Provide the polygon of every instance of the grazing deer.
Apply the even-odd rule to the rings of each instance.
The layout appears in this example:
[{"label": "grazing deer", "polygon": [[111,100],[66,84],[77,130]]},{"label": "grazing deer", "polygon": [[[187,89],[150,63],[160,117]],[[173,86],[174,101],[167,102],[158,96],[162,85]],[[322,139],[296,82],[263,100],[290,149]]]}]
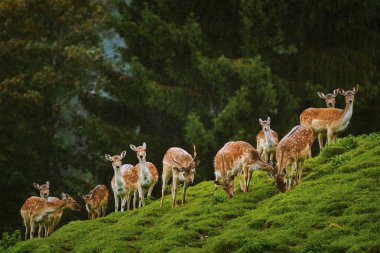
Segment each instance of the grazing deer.
[{"label": "grazing deer", "polygon": [[345,97],[346,106],[344,110],[339,109],[335,108],[309,108],[303,111],[300,116],[300,122],[302,126],[310,127],[314,132],[314,134],[327,133],[327,144],[331,143],[334,137],[346,129],[352,116],[353,112],[354,95],[359,91],[359,85],[356,85],[351,92],[351,90],[344,91],[343,89],[338,89],[339,93]]},{"label": "grazing deer", "polygon": [[[331,93],[325,94],[321,92],[317,92],[317,95],[321,98],[325,100],[326,107],[329,108],[335,108],[336,99],[335,101],[336,95],[340,94],[339,93],[339,89],[334,89],[333,93]],[[324,145],[323,142],[323,138],[327,136],[326,135],[325,133],[319,133],[318,136],[318,140],[320,149],[322,149]],[[333,140],[335,140],[336,136],[335,137],[334,135]]]},{"label": "grazing deer", "polygon": [[176,147],[172,147],[168,149],[163,158],[162,189],[161,207],[165,206],[164,205],[164,196],[168,179],[172,176],[172,183],[171,187],[172,193],[172,208],[176,208],[176,197],[178,180],[183,181],[184,183],[183,188],[182,201],[182,205],[184,205],[186,201],[185,198],[186,192],[188,185],[194,181],[194,176],[196,168],[200,162],[195,160],[196,156],[196,149],[194,144],[194,153],[193,157],[186,151],[180,148]]},{"label": "grazing deer", "polygon": [[[32,239],[34,236],[34,229],[36,224],[45,224],[46,220],[49,215],[67,208],[73,210],[80,211],[81,208],[74,199],[67,194],[62,193],[62,200],[58,199],[57,201],[49,201],[46,199],[34,196],[27,199],[21,208],[20,212],[23,219],[23,222],[26,229],[25,234],[25,240],[29,239],[28,238],[28,234]],[[49,235],[49,233],[46,234]]]},{"label": "grazing deer", "polygon": [[104,185],[97,185],[91,190],[89,194],[86,194],[78,193],[78,196],[82,198],[84,200],[87,212],[88,212],[88,218],[91,220],[95,219],[99,217],[104,217],[106,213],[106,209],[108,202],[109,192],[108,188]]},{"label": "grazing deer", "polygon": [[[286,172],[286,167],[290,164],[290,172],[287,178],[286,182],[287,190],[291,189],[293,174],[296,171],[296,176],[295,183],[298,184],[301,180],[304,161],[311,156],[311,146],[314,139],[314,135],[312,129],[302,126],[298,125],[293,128],[286,136],[282,138],[278,145],[276,154],[277,166],[277,171],[276,180],[281,181]],[[280,191],[286,191],[283,187]]]},{"label": "grazing deer", "polygon": [[256,139],[257,141],[257,150],[261,158],[266,162],[273,161],[273,158],[276,152],[277,145],[279,140],[278,135],[275,131],[271,130],[270,126],[271,120],[269,116],[266,121],[265,119],[264,122],[260,117],[259,122],[262,127],[262,129],[258,134]]},{"label": "grazing deer", "polygon": [[133,209],[137,208],[136,207],[136,198],[138,179],[138,171],[133,165],[129,164],[122,164],[122,159],[126,156],[126,151],[123,151],[120,155],[116,155],[112,156],[105,154],[106,159],[112,162],[112,166],[114,170],[114,175],[112,179],[111,184],[114,193],[115,207],[115,212],[119,211],[119,202],[121,202],[121,211],[125,211],[125,206],[127,203],[127,211],[130,207],[130,199],[133,193],[134,198],[133,201]]},{"label": "grazing deer", "polygon": [[150,197],[153,189],[158,180],[158,172],[154,164],[146,161],[146,143],[144,142],[142,146],[137,147],[132,144],[129,145],[131,149],[136,152],[139,163],[135,166],[139,172],[138,188],[139,196],[139,208],[145,205],[145,200],[144,200],[146,193]]},{"label": "grazing deer", "polygon": [[[221,184],[223,188],[231,199],[234,194],[234,177],[238,176],[241,188],[244,192],[248,192],[248,188],[252,175],[252,171],[257,170],[262,170],[267,171],[270,175],[274,176],[274,171],[272,165],[261,160],[258,153],[254,147],[247,142],[239,141],[232,141],[225,144],[217,153],[214,159],[215,177],[215,182],[214,194]],[[240,175],[242,172],[244,176],[244,182],[241,181]],[[222,182],[219,182],[221,178]]]}]

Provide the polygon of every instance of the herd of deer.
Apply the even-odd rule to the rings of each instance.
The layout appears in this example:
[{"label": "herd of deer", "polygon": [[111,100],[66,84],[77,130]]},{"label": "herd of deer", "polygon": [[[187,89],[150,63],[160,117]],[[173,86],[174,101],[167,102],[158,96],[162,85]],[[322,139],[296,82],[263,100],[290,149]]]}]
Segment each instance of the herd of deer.
[{"label": "herd of deer", "polygon": [[[318,134],[319,148],[323,149],[323,138],[327,136],[327,143],[335,140],[338,134],[347,128],[353,112],[354,95],[358,92],[359,84],[351,90],[336,89],[330,94],[317,93],[321,98],[325,100],[327,108],[309,108],[303,111],[300,116],[300,125],[295,126],[292,130],[279,141],[278,134],[270,128],[271,121],[269,117],[265,120],[259,119],[262,129],[257,136],[257,149],[247,142],[241,141],[232,141],[225,144],[217,153],[214,159],[215,179],[215,192],[221,185],[229,197],[233,197],[235,189],[234,184],[234,178],[238,177],[241,190],[247,193],[253,170],[262,170],[267,172],[269,176],[275,179],[275,184],[281,192],[289,191],[292,186],[300,183],[302,175],[303,164],[306,159],[311,157],[311,147],[316,135]],[[158,180],[158,172],[154,164],[146,161],[146,142],[141,146],[137,147],[131,144],[130,148],[136,152],[139,163],[134,166],[130,164],[123,164],[122,159],[126,156],[126,151],[114,156],[106,154],[105,158],[112,163],[114,174],[111,182],[115,203],[115,211],[129,210],[131,197],[133,197],[133,209],[136,208],[137,192],[139,197],[138,208],[145,206],[145,196],[151,196],[152,191]],[[38,236],[49,236],[60,221],[64,209],[80,211],[81,207],[75,200],[66,193],[62,193],[62,198],[49,197],[49,181],[42,185],[34,183],[35,188],[40,191],[40,197],[29,197],[21,208],[21,214],[26,230],[24,239],[33,238],[35,226],[39,225]],[[196,149],[194,144],[194,152],[192,156],[182,148],[174,147],[169,148],[163,158],[161,207],[164,207],[164,196],[168,180],[172,177],[172,208],[176,208],[176,197],[178,180],[183,182],[182,205],[184,205],[187,187],[193,182],[196,168],[199,162],[196,158]],[[87,194],[77,193],[84,201],[89,219],[105,216],[109,193],[106,185],[98,185]],[[346,106],[343,110],[335,108],[335,97],[339,94],[345,97]],[[272,163],[275,155],[277,164]],[[289,165],[289,174],[285,171]]]}]

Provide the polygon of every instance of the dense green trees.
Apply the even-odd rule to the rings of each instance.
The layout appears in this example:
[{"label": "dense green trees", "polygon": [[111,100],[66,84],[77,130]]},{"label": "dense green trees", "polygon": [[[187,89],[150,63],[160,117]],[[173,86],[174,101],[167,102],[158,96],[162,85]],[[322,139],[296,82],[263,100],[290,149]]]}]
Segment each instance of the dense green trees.
[{"label": "dense green trees", "polygon": [[[0,171],[2,172],[0,202],[9,204],[9,209],[0,211],[0,230],[9,230],[21,225],[18,218],[18,209],[26,197],[32,192],[32,182],[50,180],[54,191],[86,191],[97,183],[109,184],[113,171],[103,157],[105,153],[115,154],[127,149],[126,162],[135,164],[138,160],[128,149],[130,143],[138,145],[145,141],[148,145],[148,157],[160,170],[162,156],[170,146],[180,146],[190,151],[194,142],[201,161],[197,174],[197,181],[213,177],[212,162],[214,154],[228,140],[243,139],[255,144],[255,137],[259,129],[258,118],[271,117],[273,127],[281,136],[299,122],[298,115],[304,108],[325,106],[316,95],[317,91],[329,92],[338,87],[348,89],[358,82],[361,86],[355,104],[352,123],[347,132],[354,134],[380,130],[376,115],[380,114],[379,95],[379,45],[380,3],[376,1],[272,1],[268,0],[214,1],[185,1],[171,0],[149,1],[75,1],[7,0],[0,3],[0,122]],[[119,36],[122,42],[115,45],[116,58],[106,58],[102,43],[107,36]],[[338,107],[343,107],[343,98],[338,98]]]}]

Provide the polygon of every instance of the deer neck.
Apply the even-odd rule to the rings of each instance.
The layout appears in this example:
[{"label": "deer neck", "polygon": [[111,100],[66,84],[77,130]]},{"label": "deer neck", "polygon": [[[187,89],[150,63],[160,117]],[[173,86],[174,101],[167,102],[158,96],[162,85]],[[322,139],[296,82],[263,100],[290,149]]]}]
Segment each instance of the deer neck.
[{"label": "deer neck", "polygon": [[123,180],[121,173],[121,169],[124,166],[122,166],[119,168],[114,168],[115,182],[117,186],[122,186],[124,185]]},{"label": "deer neck", "polygon": [[265,140],[267,145],[269,146],[273,146],[275,142],[273,137],[271,133],[271,132],[270,128],[269,131],[264,131]]},{"label": "deer neck", "polygon": [[341,120],[341,128],[344,128],[341,130],[344,130],[347,126],[348,125],[353,113],[353,103],[346,103],[345,109],[343,110]]},{"label": "deer neck", "polygon": [[140,162],[140,180],[142,183],[143,184],[148,184],[149,182],[150,176],[150,172],[149,170],[145,159],[141,159]]},{"label": "deer neck", "polygon": [[61,200],[58,204],[53,204],[49,202],[50,204],[45,207],[36,217],[36,223],[41,222],[44,220],[51,214],[64,209],[66,206],[66,202]]}]

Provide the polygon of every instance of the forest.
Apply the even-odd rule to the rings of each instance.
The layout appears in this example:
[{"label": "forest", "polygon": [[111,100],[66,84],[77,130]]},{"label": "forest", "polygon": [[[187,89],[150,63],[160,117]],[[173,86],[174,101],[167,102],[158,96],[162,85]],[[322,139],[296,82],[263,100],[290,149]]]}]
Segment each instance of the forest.
[{"label": "forest", "polygon": [[[365,0],[309,1],[260,0],[220,1],[138,0],[77,1],[71,0],[2,0],[0,4],[0,170],[0,204],[0,234],[23,229],[19,208],[30,195],[39,195],[32,183],[50,182],[52,195],[57,196],[64,191],[74,196],[78,192],[87,192],[99,183],[109,186],[114,171],[104,154],[115,155],[127,150],[125,163],[138,164],[137,156],[128,146],[147,144],[147,160],[155,164],[161,174],[163,154],[171,147],[181,147],[191,153],[195,143],[199,161],[194,184],[213,179],[213,160],[217,151],[229,140],[244,140],[256,146],[256,136],[260,129],[259,118],[271,117],[271,127],[282,137],[299,123],[299,115],[305,108],[326,106],[324,100],[317,96],[317,92],[330,93],[337,88],[348,90],[359,84],[361,89],[355,98],[354,111],[350,125],[343,135],[356,135],[380,131],[379,117],[380,109],[380,1]],[[66,215],[62,224],[70,220],[85,219],[87,214],[70,212]],[[153,199],[160,196],[161,184],[160,180],[153,192]],[[338,94],[336,107],[344,108],[344,98]],[[108,212],[113,208],[113,198],[109,199]]]}]

